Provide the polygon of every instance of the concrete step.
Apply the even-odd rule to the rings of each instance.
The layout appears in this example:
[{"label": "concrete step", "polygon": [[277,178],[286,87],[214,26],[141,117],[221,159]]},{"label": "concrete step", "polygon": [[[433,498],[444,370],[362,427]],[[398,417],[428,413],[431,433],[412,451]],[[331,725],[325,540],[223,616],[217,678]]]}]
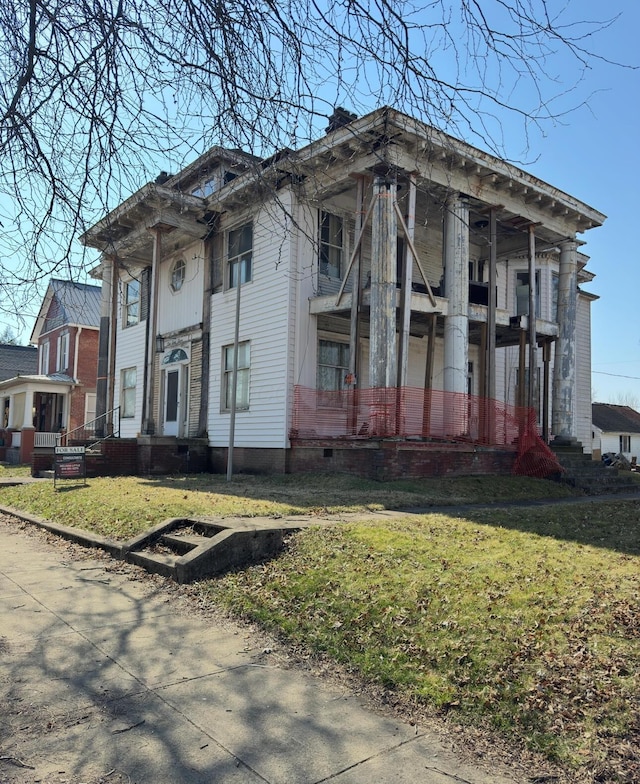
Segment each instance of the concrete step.
[{"label": "concrete step", "polygon": [[219,573],[273,556],[282,547],[283,530],[291,530],[291,526],[276,527],[272,525],[259,526],[246,520],[216,522],[207,520],[182,518],[167,521],[130,541],[124,548],[125,559],[148,570],[184,583]]}]

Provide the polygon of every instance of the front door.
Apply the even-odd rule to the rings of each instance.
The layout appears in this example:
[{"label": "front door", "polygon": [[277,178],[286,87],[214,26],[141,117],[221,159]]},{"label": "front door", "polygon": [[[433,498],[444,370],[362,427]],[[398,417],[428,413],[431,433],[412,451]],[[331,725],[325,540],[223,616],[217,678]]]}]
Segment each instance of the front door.
[{"label": "front door", "polygon": [[180,366],[173,369],[165,371],[164,417],[163,434],[169,436],[179,436],[180,409],[181,407],[180,392]]}]

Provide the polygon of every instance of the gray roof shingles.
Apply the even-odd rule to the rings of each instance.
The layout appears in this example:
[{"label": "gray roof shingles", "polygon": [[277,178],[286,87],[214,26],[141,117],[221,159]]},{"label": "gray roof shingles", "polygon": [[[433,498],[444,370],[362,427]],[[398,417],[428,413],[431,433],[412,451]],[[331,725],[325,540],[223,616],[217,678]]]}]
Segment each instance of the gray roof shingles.
[{"label": "gray roof shingles", "polygon": [[629,433],[640,433],[640,413],[636,411],[628,406],[598,403],[592,403],[592,423],[604,432]]},{"label": "gray roof shingles", "polygon": [[37,372],[37,349],[29,346],[19,346],[7,344],[0,344],[0,382],[21,375],[30,375]]}]

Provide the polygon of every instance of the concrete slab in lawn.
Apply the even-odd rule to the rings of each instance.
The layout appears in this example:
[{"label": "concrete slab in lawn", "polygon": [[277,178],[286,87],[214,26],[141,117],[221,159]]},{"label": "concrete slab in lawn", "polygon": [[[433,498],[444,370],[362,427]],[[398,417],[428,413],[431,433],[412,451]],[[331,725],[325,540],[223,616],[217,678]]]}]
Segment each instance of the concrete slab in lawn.
[{"label": "concrete slab in lawn", "polygon": [[160,692],[166,701],[187,714],[197,726],[210,728],[217,741],[272,784],[303,784],[324,780],[383,751],[387,751],[415,737],[415,729],[409,725],[373,714],[360,706],[353,696],[324,686],[315,679],[301,672],[285,671],[272,667],[242,667],[217,675],[169,687]]},{"label": "concrete slab in lawn", "polygon": [[84,631],[98,648],[117,661],[150,689],[188,679],[197,678],[252,662],[255,658],[244,642],[244,638],[237,630],[233,631],[206,626],[201,622],[194,622],[187,618],[176,616],[167,616],[139,625],[121,625],[113,631],[107,628]]},{"label": "concrete slab in lawn", "polygon": [[[145,784],[206,784],[213,782],[233,784],[264,784],[264,780],[248,769],[229,752],[215,743],[210,735],[196,727],[186,718],[168,707],[153,693],[147,692],[97,708],[86,708],[49,721],[46,735],[38,741],[16,734],[11,744],[3,747],[3,753],[25,761],[34,768],[24,781],[61,782],[81,782],[101,776],[105,782],[111,780],[110,773],[116,772],[122,775],[121,780]],[[3,773],[5,769],[0,767],[0,781]]]},{"label": "concrete slab in lawn", "polygon": [[70,627],[62,620],[52,613],[30,594],[23,592],[18,595],[14,595],[0,598],[0,634],[9,639],[21,636],[36,638],[44,636],[64,635],[70,633]]},{"label": "concrete slab in lawn", "polygon": [[388,751],[383,750],[331,779],[332,784],[400,784],[513,784],[513,779],[507,778],[494,771],[490,774],[474,765],[465,762],[431,737],[418,734],[415,738]]},{"label": "concrete slab in lawn", "polygon": [[54,716],[67,711],[146,690],[144,685],[112,659],[102,653],[91,643],[74,631],[65,636],[33,640],[24,639],[4,644],[0,669],[0,697],[11,702],[14,697],[27,701],[32,705],[48,705],[50,714]]}]

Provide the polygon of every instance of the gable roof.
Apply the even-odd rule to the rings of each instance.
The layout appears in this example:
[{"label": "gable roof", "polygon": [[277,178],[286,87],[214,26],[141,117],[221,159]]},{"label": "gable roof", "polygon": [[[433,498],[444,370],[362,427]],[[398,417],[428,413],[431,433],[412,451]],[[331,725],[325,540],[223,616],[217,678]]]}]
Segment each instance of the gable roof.
[{"label": "gable roof", "polygon": [[[31,337],[30,342],[34,343],[38,341],[40,335],[65,324],[98,328],[100,323],[101,291],[100,286],[56,279],[51,279],[37,317]],[[51,317],[52,305],[56,307],[55,317]]]},{"label": "gable roof", "polygon": [[594,425],[604,432],[640,433],[640,413],[628,406],[598,403],[592,403],[592,420]]},{"label": "gable roof", "polygon": [[19,346],[7,344],[0,344],[0,381],[20,376],[32,374],[37,372],[37,349],[30,346]]}]

